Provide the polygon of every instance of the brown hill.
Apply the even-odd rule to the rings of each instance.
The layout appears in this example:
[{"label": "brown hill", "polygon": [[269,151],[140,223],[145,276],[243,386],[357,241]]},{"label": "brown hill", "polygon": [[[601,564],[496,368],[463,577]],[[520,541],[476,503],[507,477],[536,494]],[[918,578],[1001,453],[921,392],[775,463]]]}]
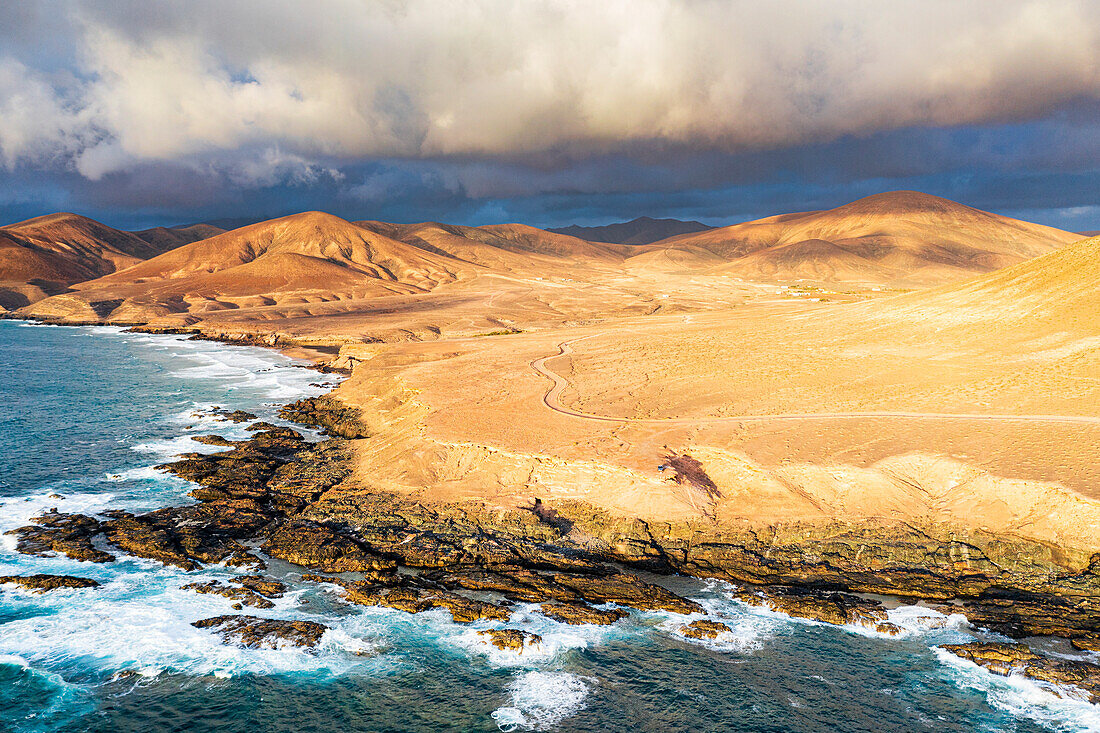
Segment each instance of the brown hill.
[{"label": "brown hill", "polygon": [[630,221],[601,226],[586,226],[572,225],[565,227],[547,229],[547,231],[571,236],[593,242],[639,245],[649,244],[678,235],[706,231],[712,228],[697,221],[686,221],[675,219],[659,219],[643,216]]},{"label": "brown hill", "polygon": [[0,307],[8,309],[19,307],[65,289],[67,285],[101,276],[132,265],[159,252],[153,245],[132,233],[114,229],[89,218],[69,213],[58,213],[0,227]]},{"label": "brown hill", "polygon": [[171,313],[192,313],[280,303],[354,299],[429,291],[441,283],[450,282],[476,267],[442,254],[424,251],[322,212],[307,212],[245,227],[183,246],[124,270],[77,286],[75,292],[52,297],[25,310],[30,315],[59,318],[145,322]]},{"label": "brown hill", "polygon": [[187,226],[171,227],[158,227],[132,232],[155,248],[159,254],[181,246],[212,237],[225,232],[227,230],[208,224],[196,224]]},{"label": "brown hill", "polygon": [[39,217],[0,228],[0,230],[34,244],[57,251],[80,251],[89,258],[101,253],[109,259],[120,253],[131,258],[144,259],[157,255],[162,251],[136,233],[115,229],[87,217],[71,213],[63,212]]},{"label": "brown hill", "polygon": [[610,262],[621,262],[631,249],[623,246],[589,242],[573,237],[518,224],[495,225],[478,227],[449,225],[432,222],[404,225],[373,221],[360,221],[357,225],[425,250],[447,255],[491,268],[513,272],[531,272],[546,267],[572,267],[597,261]]},{"label": "brown hill", "polygon": [[8,309],[17,308],[65,290],[67,286],[115,272],[179,246],[217,234],[223,231],[207,225],[169,228],[163,227],[136,232],[118,230],[86,217],[70,213],[56,213],[0,227],[0,307]]},{"label": "brown hill", "polygon": [[893,279],[895,272],[858,253],[858,248],[847,249],[844,245],[823,239],[808,239],[790,243],[780,244],[750,253],[721,268],[722,272],[736,275],[749,280],[772,280],[776,281],[805,280],[824,282],[879,282]]},{"label": "brown hill", "polygon": [[1056,251],[966,282],[903,295],[881,302],[883,314],[892,318],[899,316],[937,331],[950,326],[961,326],[968,330],[1003,333],[1007,330],[1012,337],[1029,338],[1038,332],[1052,336],[1078,334],[1100,341],[1100,236],[1075,242]]},{"label": "brown hill", "polygon": [[831,281],[897,282],[918,284],[951,281],[1009,266],[1050,251],[1079,238],[1071,233],[994,214],[919,192],[900,191],[873,195],[832,210],[787,214],[699,233],[679,236],[651,245],[648,249],[705,249],[731,261],[727,272],[748,278],[781,281],[801,278]]}]

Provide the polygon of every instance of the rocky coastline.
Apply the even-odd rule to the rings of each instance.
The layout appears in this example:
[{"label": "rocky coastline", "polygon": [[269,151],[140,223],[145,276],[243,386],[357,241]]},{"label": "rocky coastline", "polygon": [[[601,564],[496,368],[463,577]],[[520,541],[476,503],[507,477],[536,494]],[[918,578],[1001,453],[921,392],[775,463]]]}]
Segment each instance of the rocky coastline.
[{"label": "rocky coastline", "polygon": [[[508,621],[515,602],[538,603],[544,616],[567,623],[612,624],[626,616],[626,608],[704,615],[701,606],[637,575],[639,571],[723,579],[737,583],[740,600],[793,616],[826,623],[861,626],[885,634],[900,633],[872,593],[939,604],[945,611],[964,613],[973,625],[1011,637],[1058,636],[1082,650],[1100,649],[1100,557],[1085,558],[1083,570],[1067,569],[1067,557],[1054,549],[972,531],[964,536],[945,527],[843,525],[734,528],[700,524],[653,524],[610,516],[580,502],[533,503],[528,510],[499,511],[466,504],[428,505],[394,494],[347,489],[351,458],[348,442],[370,434],[352,409],[330,396],[299,401],[283,408],[283,417],[322,429],[329,437],[313,444],[293,429],[253,421],[247,441],[200,435],[199,442],[226,447],[221,453],[188,453],[158,467],[197,484],[190,494],[198,503],[137,514],[114,510],[91,516],[50,511],[13,532],[20,552],[36,555],[61,554],[88,562],[112,562],[116,557],[102,546],[190,571],[218,562],[262,573],[271,557],[303,567],[303,581],[321,584],[346,604],[393,607],[410,613],[446,608],[457,622]],[[229,644],[316,646],[325,627],[309,622],[226,616],[195,622],[220,634]],[[281,583],[253,573],[228,584],[213,582],[184,586],[196,592],[220,594],[234,601],[234,608],[265,608],[286,589]],[[42,591],[58,588],[94,588],[94,581],[78,578],[51,580],[36,577],[0,579]],[[712,639],[729,630],[719,620],[700,618],[680,630],[687,638]],[[504,629],[486,637],[493,646],[520,650],[538,642],[519,630]],[[1100,668],[1080,660],[1071,674],[1090,681]],[[1015,643],[1011,648],[1038,658],[1018,668],[1048,669],[1044,658]],[[947,650],[982,663],[970,652]]]}]

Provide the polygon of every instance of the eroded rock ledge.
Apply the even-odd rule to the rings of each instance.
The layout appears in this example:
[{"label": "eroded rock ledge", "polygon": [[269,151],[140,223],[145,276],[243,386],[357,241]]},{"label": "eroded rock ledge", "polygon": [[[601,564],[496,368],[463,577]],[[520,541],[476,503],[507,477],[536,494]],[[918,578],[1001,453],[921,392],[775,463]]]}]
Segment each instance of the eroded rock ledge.
[{"label": "eroded rock ledge", "polygon": [[[250,548],[258,544],[267,555],[325,573],[358,572],[357,580],[314,578],[339,584],[345,601],[390,606],[414,612],[446,607],[458,620],[509,618],[508,602],[538,602],[548,616],[573,623],[614,623],[621,610],[592,608],[595,603],[688,613],[702,612],[698,605],[619,567],[720,578],[740,584],[743,600],[794,615],[832,623],[857,624],[894,634],[881,604],[857,594],[874,593],[955,603],[975,624],[1012,636],[1058,635],[1087,650],[1100,647],[1100,560],[1030,541],[930,524],[793,524],[769,527],[731,526],[700,522],[656,524],[616,517],[575,501],[502,512],[474,504],[428,506],[411,499],[346,484],[351,460],[346,441],[335,438],[311,445],[294,430],[257,422],[248,441],[223,441],[228,450],[212,454],[187,454],[161,468],[198,484],[191,494],[199,503],[141,514],[107,512],[99,518],[50,512],[15,532],[20,551],[35,554],[62,553],[81,560],[108,562],[115,557],[92,541],[98,537],[124,552],[192,570],[210,562],[262,568],[265,561]],[[311,425],[360,424],[342,403],[322,400],[309,403]],[[201,591],[240,595],[237,589],[212,588]]]},{"label": "eroded rock ledge", "polygon": [[[794,524],[776,527],[729,527],[701,523],[651,523],[611,516],[588,505],[571,502],[555,503],[551,522],[546,511],[490,511],[478,505],[425,505],[389,494],[348,491],[328,492],[303,513],[316,521],[340,522],[376,552],[410,566],[433,567],[515,565],[536,569],[556,566],[579,572],[610,561],[650,571],[726,579],[749,589],[742,597],[752,603],[763,593],[769,605],[790,614],[835,623],[854,623],[876,628],[886,623],[883,606],[853,594],[876,594],[955,603],[975,624],[1010,636],[1055,635],[1071,639],[1081,649],[1100,645],[1100,579],[1095,555],[1074,568],[1077,559],[1044,544],[973,531],[964,533],[944,525],[876,524]],[[487,575],[477,581],[488,588],[493,580]],[[529,600],[547,590],[533,588]],[[879,630],[894,633],[888,625]]]},{"label": "eroded rock ledge", "polygon": [[280,417],[301,424],[322,429],[326,435],[349,439],[365,438],[370,436],[369,428],[362,422],[359,410],[345,405],[337,399],[327,395],[317,397],[305,398],[284,406],[279,413]]},{"label": "eroded rock ledge", "polygon": [[215,630],[228,643],[250,648],[277,648],[284,645],[312,648],[316,646],[328,628],[323,625],[312,621],[269,619],[239,615],[226,615],[196,621],[191,625],[197,628]]},{"label": "eroded rock ledge", "polygon": [[[345,602],[368,606],[385,606],[415,613],[444,608],[460,624],[479,620],[508,621],[513,601],[555,601],[546,608],[547,615],[574,623],[612,623],[627,615],[620,609],[595,609],[589,602],[690,613],[703,611],[697,604],[636,576],[605,565],[606,558],[558,548],[537,538],[493,536],[492,529],[465,536],[466,524],[439,531],[401,524],[402,505],[379,503],[374,533],[338,520],[314,518],[305,510],[347,476],[346,444],[336,439],[310,445],[294,430],[257,422],[252,438],[242,441],[200,439],[204,444],[224,444],[229,450],[213,454],[187,453],[160,468],[199,484],[190,492],[199,504],[138,514],[111,510],[98,517],[50,512],[14,531],[20,551],[35,554],[61,553],[79,559],[110,563],[116,556],[95,546],[102,541],[128,554],[191,570],[216,562],[262,570],[266,561],[250,547],[257,544],[265,555],[326,573],[355,573],[357,580],[306,574],[304,580],[337,585]],[[234,607],[269,608],[286,589],[280,582],[249,574],[227,583],[211,581],[186,584],[186,590],[221,595],[235,602]],[[250,616],[212,618],[195,625],[219,630],[224,638],[251,646],[284,633],[298,634],[291,622],[264,624]],[[421,572],[399,571],[399,566]]]},{"label": "eroded rock ledge", "polygon": [[64,589],[94,588],[100,586],[97,581],[85,578],[65,575],[36,574],[27,576],[0,576],[0,585],[9,584],[14,584],[34,593],[40,594],[51,590]]},{"label": "eroded rock ledge", "polygon": [[983,642],[974,642],[966,644],[942,646],[944,650],[975,663],[1003,677],[1017,674],[1055,686],[1051,691],[1060,696],[1064,693],[1059,687],[1071,689],[1092,703],[1100,703],[1100,666],[1082,661],[1053,658],[1036,654],[1027,645]]}]

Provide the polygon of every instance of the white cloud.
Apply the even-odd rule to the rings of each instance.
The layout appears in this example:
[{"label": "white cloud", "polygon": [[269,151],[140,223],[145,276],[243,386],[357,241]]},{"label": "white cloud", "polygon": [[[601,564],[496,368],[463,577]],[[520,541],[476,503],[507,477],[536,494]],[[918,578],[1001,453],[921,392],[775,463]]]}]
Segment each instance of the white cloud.
[{"label": "white cloud", "polygon": [[574,158],[654,141],[735,151],[782,146],[916,125],[951,125],[1028,118],[1080,97],[1100,98],[1100,5],[1090,0],[1005,0],[995,3],[923,2],[649,0],[551,1],[482,0],[460,3],[333,0],[319,3],[198,1],[182,4],[72,4],[77,82],[34,70],[32,60],[0,58],[0,160],[7,166],[64,158],[90,179],[143,162],[206,159],[238,181],[262,185],[273,176],[325,174],[317,160],[366,157],[513,156],[549,151]]},{"label": "white cloud", "polygon": [[307,185],[315,183],[325,178],[338,182],[344,179],[344,174],[337,169],[321,166],[293,153],[287,153],[276,147],[268,148],[257,154],[246,157],[227,170],[229,180],[239,185],[273,186],[278,184]]},{"label": "white cloud", "polygon": [[70,155],[94,143],[100,134],[91,116],[81,104],[67,101],[65,80],[31,70],[16,60],[0,58],[0,164],[12,169],[19,160],[42,164],[54,158]]}]

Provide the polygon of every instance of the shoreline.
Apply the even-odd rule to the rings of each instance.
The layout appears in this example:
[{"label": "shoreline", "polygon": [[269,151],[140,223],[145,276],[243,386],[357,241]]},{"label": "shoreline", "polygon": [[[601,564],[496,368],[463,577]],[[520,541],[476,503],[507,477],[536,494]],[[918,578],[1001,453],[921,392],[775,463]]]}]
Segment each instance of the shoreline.
[{"label": "shoreline", "polygon": [[[319,578],[319,582],[335,582],[366,605],[389,605],[418,613],[422,602],[434,609],[443,597],[453,613],[464,606],[466,595],[454,591],[488,591],[522,597],[548,582],[561,586],[560,574],[578,573],[590,585],[608,569],[595,566],[612,563],[665,575],[682,575],[699,579],[716,578],[741,584],[741,600],[752,605],[763,605],[789,615],[833,624],[863,626],[891,635],[883,613],[885,606],[867,595],[878,592],[894,601],[943,604],[968,598],[961,594],[896,593],[887,586],[852,587],[858,584],[825,581],[805,574],[814,564],[793,564],[794,575],[777,575],[770,581],[752,583],[743,559],[731,564],[728,559],[717,565],[702,564],[674,546],[665,546],[645,524],[635,519],[634,532],[625,531],[621,520],[592,517],[592,508],[559,505],[501,516],[495,522],[484,512],[432,507],[374,493],[366,495],[377,504],[364,514],[361,505],[344,517],[319,514],[313,504],[348,476],[350,459],[344,440],[330,437],[300,457],[295,453],[283,465],[295,465],[294,490],[301,500],[313,498],[292,511],[264,517],[263,527],[251,523],[247,532],[224,546],[237,546],[221,558],[243,560],[241,541],[254,542],[289,526],[297,528],[281,540],[282,558],[311,569],[338,574],[337,578]],[[228,503],[272,493],[271,481],[243,486],[217,465],[241,446],[234,444],[224,453],[186,455],[160,467],[199,484],[193,496],[223,512]],[[98,531],[75,538],[80,545],[101,533],[125,552],[184,567],[209,561],[214,555],[199,558],[146,543],[141,539],[143,515],[101,521],[91,518]],[[343,573],[376,573],[388,564],[443,574],[434,588],[416,587],[416,602],[409,606],[402,600],[387,601],[400,587],[390,587],[384,576],[343,581]],[[654,586],[626,589],[618,587],[611,596],[603,591],[578,592],[566,583],[565,587],[583,602],[611,601],[642,608],[662,604],[684,609],[691,608],[663,595]],[[333,408],[330,391],[294,421],[326,430],[349,421],[346,413],[325,423]],[[138,333],[189,334],[192,338],[231,345],[264,346],[287,354],[282,345],[247,339],[214,338],[188,330],[133,330]],[[578,525],[588,537],[587,548],[565,539]],[[407,539],[410,529],[416,539],[404,548],[390,536],[396,531]],[[1095,632],[1090,630],[1080,651],[1096,651]],[[418,522],[394,527],[392,516],[416,517]],[[472,540],[486,546],[454,554],[456,547],[463,547]],[[606,538],[590,531],[605,521],[609,526]],[[285,434],[269,436],[282,450],[287,449]],[[1000,598],[1014,605],[1030,601],[1023,595]],[[122,520],[125,528],[104,531],[98,528]],[[1038,638],[1071,641],[1069,637],[1046,633]],[[331,558],[332,543],[343,543],[341,552]],[[560,589],[551,591],[540,600],[551,603]],[[158,529],[174,533],[180,529],[168,523]],[[471,566],[483,575],[472,579],[467,571]],[[614,551],[594,551],[593,538],[603,547]],[[533,573],[540,579],[531,587],[528,573]],[[493,614],[492,609],[478,607],[475,612]],[[441,522],[454,536],[441,534]],[[970,619],[966,607],[955,610]],[[178,513],[188,507],[165,507]],[[270,431],[261,430],[250,444]],[[264,551],[273,558],[272,548],[265,544]],[[113,325],[117,324],[53,324],[48,325]],[[1029,634],[1009,634],[1027,640]],[[349,556],[356,558],[348,564],[341,562]],[[569,532],[561,533],[564,524],[569,524]],[[635,581],[617,580],[630,586]],[[216,488],[210,494],[211,479]]]},{"label": "shoreline", "polygon": [[141,322],[127,323],[110,323],[103,321],[74,322],[53,320],[12,312],[0,312],[0,320],[19,321],[43,325],[65,327],[115,327],[134,333],[189,336],[189,340],[205,341],[229,345],[250,346],[273,349],[293,359],[313,362],[312,367],[323,373],[350,374],[350,369],[329,366],[325,363],[338,356],[342,344],[333,345],[297,342],[274,335],[265,338],[257,334],[243,334],[239,336],[226,336],[205,333],[201,329],[185,327],[150,327]]}]

